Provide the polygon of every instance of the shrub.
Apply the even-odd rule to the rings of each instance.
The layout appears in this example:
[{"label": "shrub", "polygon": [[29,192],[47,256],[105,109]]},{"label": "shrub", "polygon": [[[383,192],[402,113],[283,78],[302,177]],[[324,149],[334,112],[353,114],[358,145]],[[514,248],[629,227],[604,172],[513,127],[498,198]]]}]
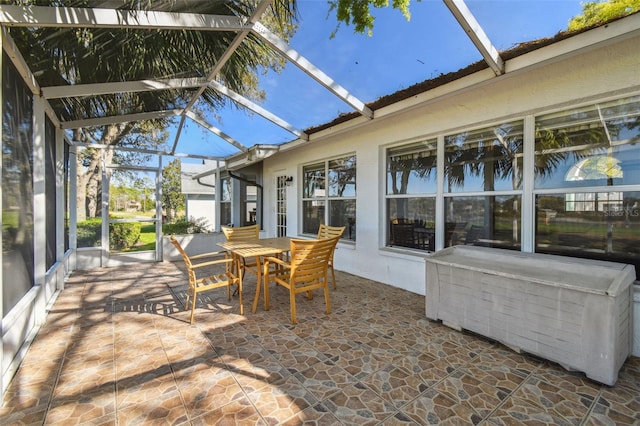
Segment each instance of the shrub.
[{"label": "shrub", "polygon": [[109,238],[110,240],[110,247],[114,249],[120,250],[128,248],[137,243],[140,237],[141,226],[140,223],[112,223],[111,225]]},{"label": "shrub", "polygon": [[176,222],[168,224],[163,224],[163,235],[181,234],[208,233],[208,221],[203,217],[198,218],[190,217],[189,219],[183,218],[178,219]]},{"label": "shrub", "polygon": [[77,223],[77,247],[99,247],[101,244],[101,232],[102,220],[99,218],[92,218]]}]

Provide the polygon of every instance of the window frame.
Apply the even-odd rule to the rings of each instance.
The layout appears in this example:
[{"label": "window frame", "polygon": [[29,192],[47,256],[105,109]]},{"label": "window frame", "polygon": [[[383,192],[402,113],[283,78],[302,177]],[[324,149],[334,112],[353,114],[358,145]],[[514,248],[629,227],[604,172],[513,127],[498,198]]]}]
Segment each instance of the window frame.
[{"label": "window frame", "polygon": [[[437,210],[438,180],[438,140],[435,136],[408,143],[390,146],[384,149],[384,202],[385,228],[384,239],[386,247],[407,249],[423,251],[435,251],[435,235]],[[409,218],[391,218],[391,209],[390,204],[395,200],[407,200],[407,206],[411,200],[415,200],[417,205],[422,200],[433,203],[433,217],[414,217],[411,221],[412,227],[428,230],[433,229],[432,234],[424,236],[419,233],[411,232],[416,236],[409,241],[404,238],[397,237],[393,227],[402,227]],[[398,169],[390,170],[392,161],[398,162],[391,157],[402,157],[414,157],[405,159],[410,160],[426,159],[432,161],[427,181],[423,182],[426,187],[425,190],[410,190],[409,188],[417,185],[408,181],[415,172],[415,168],[404,169],[409,172],[404,192],[396,192],[389,187],[392,180],[391,173],[398,173]],[[432,154],[422,156],[422,152]],[[420,184],[420,177],[416,182]],[[417,189],[421,189],[419,184]]]},{"label": "window frame", "polygon": [[[341,240],[356,241],[356,211],[357,189],[357,156],[355,152],[352,153],[335,156],[327,159],[306,164],[302,166],[301,171],[302,176],[301,203],[301,233],[304,235],[317,235],[317,227],[320,224],[327,224],[331,226],[345,226],[345,231],[342,236]],[[350,195],[335,195],[331,190],[331,185],[329,181],[332,168],[331,165],[337,161],[344,161],[352,165],[347,169],[352,171],[349,176],[353,179],[352,186],[352,190],[348,190]],[[353,215],[347,216],[343,216],[345,220],[337,222],[331,218],[332,202],[341,202],[345,201],[352,204]],[[317,203],[318,208],[322,210],[322,217],[318,217],[319,222],[316,227],[306,222],[307,218],[307,212],[306,207],[308,203]],[[320,172],[322,183],[320,187],[308,184],[308,174],[312,172]],[[311,194],[312,190],[315,194]]]}]

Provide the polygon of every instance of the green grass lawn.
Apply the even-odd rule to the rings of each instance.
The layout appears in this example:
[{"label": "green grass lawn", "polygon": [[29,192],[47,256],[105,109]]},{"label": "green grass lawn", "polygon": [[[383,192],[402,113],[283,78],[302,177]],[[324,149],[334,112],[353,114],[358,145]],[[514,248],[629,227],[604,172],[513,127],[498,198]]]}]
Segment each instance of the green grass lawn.
[{"label": "green grass lawn", "polygon": [[128,249],[123,250],[123,252],[135,252],[140,251],[155,250],[155,223],[146,223],[142,224],[140,232],[140,237],[137,243],[132,247]]},{"label": "green grass lawn", "polygon": [[139,241],[137,245],[136,244],[136,249],[141,251],[144,250],[155,250],[155,224],[147,224],[141,227],[141,233]]}]

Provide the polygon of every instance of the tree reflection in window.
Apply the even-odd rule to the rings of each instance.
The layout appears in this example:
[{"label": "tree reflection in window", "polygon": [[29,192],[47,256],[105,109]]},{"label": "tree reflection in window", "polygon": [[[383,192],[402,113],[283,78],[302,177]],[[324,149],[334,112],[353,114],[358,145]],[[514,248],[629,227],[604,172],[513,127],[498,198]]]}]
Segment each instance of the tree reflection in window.
[{"label": "tree reflection in window", "polygon": [[451,135],[445,137],[445,192],[491,191],[498,190],[513,190],[520,189],[522,184],[523,123],[518,121],[478,130]]}]

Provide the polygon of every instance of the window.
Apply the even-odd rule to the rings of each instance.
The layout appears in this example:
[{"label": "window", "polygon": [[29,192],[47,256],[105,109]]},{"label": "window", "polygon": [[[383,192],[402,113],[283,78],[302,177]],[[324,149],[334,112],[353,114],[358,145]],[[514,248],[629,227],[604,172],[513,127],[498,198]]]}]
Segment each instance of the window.
[{"label": "window", "polygon": [[640,96],[594,105],[539,117],[536,120],[535,157],[535,189],[570,188],[591,187],[595,186],[640,185],[640,116]]},{"label": "window", "polygon": [[252,225],[257,223],[257,204],[258,188],[256,185],[244,184],[243,186],[244,200],[242,204],[244,213],[243,221],[241,226],[245,226]]},{"label": "window", "polygon": [[[640,196],[640,191],[608,192],[579,193],[541,194],[536,196],[536,252],[615,261],[626,263],[637,264],[640,257]],[[567,198],[580,200],[575,202],[567,202]]]},{"label": "window", "polygon": [[57,209],[56,194],[56,184],[57,180],[56,171],[56,143],[55,136],[56,130],[52,121],[46,116],[45,123],[45,196],[47,214],[45,219],[46,237],[46,265],[47,269],[53,266],[57,259],[56,251],[57,247],[56,220]]},{"label": "window", "polygon": [[445,137],[445,193],[452,193],[482,191],[517,190],[522,187],[523,122],[512,122],[493,127],[451,135]]},{"label": "window", "polygon": [[[523,121],[516,121],[452,135],[445,137],[445,168],[444,172],[445,214],[444,246],[449,246],[458,244],[479,245],[519,250],[520,246],[523,167]],[[482,195],[469,194],[480,191]]]},{"label": "window", "polygon": [[445,198],[445,246],[449,246],[461,244],[520,250],[521,212],[521,195],[482,195],[480,196],[458,196]]},{"label": "window", "polygon": [[287,227],[286,204],[286,194],[287,176],[278,176],[276,180],[276,234],[279,238],[287,235]]},{"label": "window", "polygon": [[535,160],[535,201],[536,205],[535,228],[535,248],[537,252],[616,261],[639,265],[640,251],[637,242],[640,238],[640,112],[640,96],[597,104],[541,116],[536,119]]},{"label": "window", "polygon": [[535,189],[566,188],[575,188],[591,186],[640,185],[640,106],[640,96],[592,106],[577,109],[539,117],[536,121],[535,164]]},{"label": "window", "polygon": [[231,209],[231,177],[222,177],[221,180],[220,208],[220,224],[224,226],[232,224]]},{"label": "window", "polygon": [[388,222],[386,245],[395,246],[427,250],[433,250],[435,237],[436,173],[437,144],[435,139],[398,147],[388,148],[386,156],[386,210]]},{"label": "window", "polygon": [[356,157],[353,155],[303,167],[303,233],[317,234],[320,223],[325,223],[332,226],[346,226],[343,238],[355,241],[356,235]]}]

